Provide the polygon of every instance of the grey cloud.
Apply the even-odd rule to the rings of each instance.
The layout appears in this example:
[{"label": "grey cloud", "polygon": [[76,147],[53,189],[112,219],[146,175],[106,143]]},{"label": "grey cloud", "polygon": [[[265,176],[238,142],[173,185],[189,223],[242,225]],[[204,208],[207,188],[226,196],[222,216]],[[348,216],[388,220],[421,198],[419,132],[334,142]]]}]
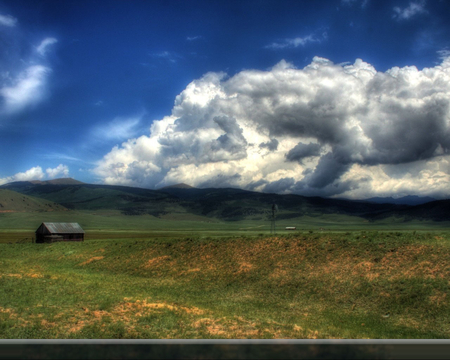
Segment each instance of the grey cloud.
[{"label": "grey cloud", "polygon": [[166,176],[166,171],[161,171],[149,173],[147,169],[148,169],[148,164],[136,161],[135,161],[130,164],[128,164],[127,169],[129,180],[135,183],[138,183],[143,186],[150,187],[154,187],[154,185],[160,182]]},{"label": "grey cloud", "polygon": [[264,179],[260,179],[260,180],[253,182],[250,183],[245,186],[245,189],[248,190],[253,191],[259,187],[265,185],[269,183],[268,181]]},{"label": "grey cloud", "polygon": [[[298,182],[291,188],[292,192],[300,195],[309,196],[314,196],[329,197],[341,194],[345,192],[354,190],[359,188],[362,182],[357,182],[349,180],[347,181],[340,181],[332,183],[320,189],[316,187],[310,187],[302,181]],[[368,181],[368,179],[364,179],[364,181]]]},{"label": "grey cloud", "polygon": [[334,158],[332,153],[328,153],[321,157],[318,164],[313,172],[305,176],[305,178],[301,181],[309,186],[309,187],[321,189],[328,185],[332,184],[336,180],[349,169],[350,165],[348,164],[343,164],[339,162]]},{"label": "grey cloud", "polygon": [[[283,73],[274,70],[271,76],[253,71],[246,73],[245,82],[242,73],[228,81],[229,90],[241,94],[250,114],[258,121],[260,126],[269,130],[271,136],[295,136],[316,138],[319,143],[331,145],[335,153],[343,158],[340,162],[352,162],[371,165],[407,162],[432,157],[436,148],[440,146],[447,152],[449,147],[449,131],[446,118],[449,111],[449,97],[444,95],[450,92],[449,84],[439,79],[433,72],[440,72],[436,69],[424,74],[414,68],[394,69],[387,73],[378,73],[369,65],[359,61],[349,66],[341,66],[319,59],[303,70],[288,69]],[[285,97],[294,97],[296,101],[284,102]],[[273,93],[266,92],[265,89],[273,89]],[[322,85],[323,80],[327,80],[327,86]],[[418,77],[417,81],[411,81],[412,77]]]},{"label": "grey cloud", "polygon": [[306,168],[306,169],[302,171],[302,175],[306,176],[307,175],[313,173],[313,169],[311,168]]},{"label": "grey cloud", "polygon": [[240,180],[241,176],[237,173],[235,174],[230,176],[222,174],[219,174],[201,183],[200,183],[199,187],[202,188],[217,188],[230,187],[237,186],[239,180]]},{"label": "grey cloud", "polygon": [[233,159],[234,160],[246,157],[246,150],[247,142],[243,134],[243,130],[239,126],[236,119],[225,116],[216,116],[213,120],[225,133],[211,143],[211,148],[212,152],[211,156],[211,160],[216,161]]},{"label": "grey cloud", "polygon": [[304,158],[315,156],[319,156],[321,147],[320,144],[312,143],[306,144],[299,142],[295,147],[288,152],[285,156],[288,161],[296,161],[300,163],[301,163]]},{"label": "grey cloud", "polygon": [[431,158],[440,145],[446,153],[450,147],[449,136],[450,134],[446,118],[449,111],[449,99],[437,99],[419,107],[410,105],[406,106],[397,101],[388,102],[381,107],[381,112],[380,117],[377,122],[371,122],[362,125],[367,136],[371,138],[373,147],[372,152],[361,162],[368,164],[398,164]]},{"label": "grey cloud", "polygon": [[259,144],[259,148],[266,148],[270,151],[274,151],[278,149],[279,142],[278,141],[278,140],[273,138],[268,142],[263,143]]},{"label": "grey cloud", "polygon": [[296,182],[294,178],[288,177],[290,178],[285,178],[274,181],[268,184],[263,188],[263,192],[270,193],[279,193],[287,191],[289,191],[291,188],[295,183]]},{"label": "grey cloud", "polygon": [[[243,130],[238,124],[235,118],[226,116],[216,116],[206,122],[197,129],[192,129],[183,125],[186,120],[186,117],[179,119],[171,130],[163,134],[158,138],[158,142],[161,146],[162,161],[169,167],[180,163],[193,163],[198,164],[234,160],[245,158],[246,154],[247,141],[243,135]],[[198,134],[202,130],[211,129],[210,134],[214,130],[220,129],[224,134],[220,135],[216,138],[209,141]],[[186,131],[179,131],[182,127]]]}]

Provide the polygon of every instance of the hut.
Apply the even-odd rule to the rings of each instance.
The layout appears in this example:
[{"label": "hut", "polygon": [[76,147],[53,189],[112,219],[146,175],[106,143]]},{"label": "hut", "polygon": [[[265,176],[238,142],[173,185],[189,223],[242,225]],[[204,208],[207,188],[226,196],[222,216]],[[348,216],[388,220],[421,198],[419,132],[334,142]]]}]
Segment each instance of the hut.
[{"label": "hut", "polygon": [[41,224],[35,233],[36,235],[36,243],[41,243],[63,241],[84,241],[84,235],[85,233],[78,223],[46,223]]}]

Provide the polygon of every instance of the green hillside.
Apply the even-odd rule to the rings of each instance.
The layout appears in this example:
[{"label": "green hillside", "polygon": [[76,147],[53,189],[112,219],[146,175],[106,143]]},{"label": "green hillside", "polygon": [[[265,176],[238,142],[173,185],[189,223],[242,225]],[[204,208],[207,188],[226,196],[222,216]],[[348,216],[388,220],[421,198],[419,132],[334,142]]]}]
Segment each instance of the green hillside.
[{"label": "green hillside", "polygon": [[0,189],[0,213],[27,212],[58,212],[67,210],[65,207],[50,200],[43,199],[25,195],[11,190],[4,189]]},{"label": "green hillside", "polygon": [[271,214],[272,205],[276,203],[279,209],[278,218],[283,219],[296,218],[300,216],[317,216],[325,214],[340,214],[354,216],[364,216],[383,213],[393,209],[401,209],[405,207],[391,204],[377,204],[311,197],[312,198],[296,195],[284,195],[261,193],[230,188],[210,189],[201,189],[182,187],[169,187],[158,191],[131,187],[85,184],[70,185],[58,184],[35,184],[28,182],[18,182],[5,185],[4,187],[28,195],[56,202],[67,208],[77,210],[96,210],[103,209],[118,210],[125,215],[141,215],[148,214],[159,217],[169,214],[191,214],[228,221],[255,220],[262,220]]},{"label": "green hillside", "polygon": [[[171,196],[167,194],[151,190],[128,187],[85,184],[70,185],[58,184],[37,184],[23,183],[15,183],[9,184],[8,188],[32,196],[37,197],[58,203],[69,209],[78,210],[97,210],[102,209],[117,210],[121,211],[124,215],[137,215],[148,214],[156,216],[177,210],[177,201]],[[184,211],[182,208],[178,211]]]},{"label": "green hillside", "polygon": [[440,228],[450,221],[450,200],[433,201],[425,204],[416,206],[382,203],[375,203],[326,198],[262,193],[230,188],[221,188],[199,189],[180,184],[157,190],[120,186],[84,184],[72,179],[65,179],[64,181],[40,182],[15,182],[1,186],[1,188],[18,192],[25,195],[56,203],[70,210],[94,213],[112,212],[129,218],[122,221],[130,221],[132,217],[149,215],[162,220],[184,220],[204,222],[213,222],[268,221],[272,215],[272,205],[277,204],[279,210],[276,214],[277,221],[287,222],[289,227],[291,222],[298,223],[304,218],[313,218],[318,220],[333,217],[344,227],[342,222],[349,218],[351,222],[373,224],[384,222],[399,224],[406,222],[434,222]]}]

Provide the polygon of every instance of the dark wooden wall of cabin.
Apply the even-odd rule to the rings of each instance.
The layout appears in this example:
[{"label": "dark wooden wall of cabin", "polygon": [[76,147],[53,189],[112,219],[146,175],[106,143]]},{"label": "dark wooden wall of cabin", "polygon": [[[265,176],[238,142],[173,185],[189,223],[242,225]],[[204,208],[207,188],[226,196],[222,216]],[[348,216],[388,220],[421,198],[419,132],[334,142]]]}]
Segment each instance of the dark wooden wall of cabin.
[{"label": "dark wooden wall of cabin", "polygon": [[63,241],[84,241],[84,234],[64,234],[63,237]]},{"label": "dark wooden wall of cabin", "polygon": [[[84,241],[84,234],[52,234],[55,235],[62,237],[56,241]],[[44,234],[36,232],[36,243],[39,243],[52,242],[51,238],[48,234]]]}]

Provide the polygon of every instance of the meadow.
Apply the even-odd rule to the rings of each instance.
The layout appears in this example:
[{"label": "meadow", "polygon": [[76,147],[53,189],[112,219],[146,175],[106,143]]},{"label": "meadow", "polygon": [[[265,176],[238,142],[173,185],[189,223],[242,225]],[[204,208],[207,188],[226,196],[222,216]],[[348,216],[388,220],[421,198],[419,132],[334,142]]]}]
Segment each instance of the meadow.
[{"label": "meadow", "polygon": [[402,339],[407,338],[446,339],[450,337],[449,315],[450,233],[444,225],[438,228],[426,223],[397,224],[396,231],[389,220],[369,227],[364,222],[341,222],[342,218],[324,217],[298,220],[296,232],[283,231],[283,226],[291,226],[292,220],[279,223],[277,234],[269,234],[270,224],[254,221],[218,222],[161,219],[157,221],[151,217],[121,217],[114,213],[91,215],[79,213],[77,219],[86,230],[86,241],[81,243],[32,244],[31,239],[36,219],[18,214],[4,214],[0,234],[0,339],[100,339],[215,339],[230,338],[275,339],[279,338],[300,339]]}]

